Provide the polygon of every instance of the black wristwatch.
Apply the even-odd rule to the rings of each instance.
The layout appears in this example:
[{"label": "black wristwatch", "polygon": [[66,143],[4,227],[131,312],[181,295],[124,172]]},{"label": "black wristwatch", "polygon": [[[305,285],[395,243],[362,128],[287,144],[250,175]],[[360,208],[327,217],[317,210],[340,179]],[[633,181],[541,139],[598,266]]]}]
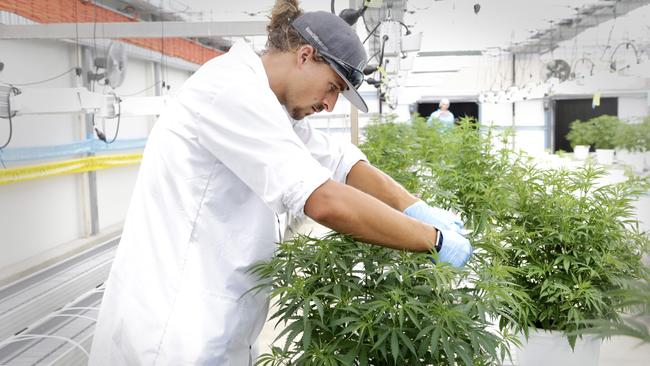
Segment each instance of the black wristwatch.
[{"label": "black wristwatch", "polygon": [[443,235],[441,231],[442,230],[436,229],[437,231],[437,237],[436,244],[435,248],[437,253],[439,253],[442,247],[443,241]]}]

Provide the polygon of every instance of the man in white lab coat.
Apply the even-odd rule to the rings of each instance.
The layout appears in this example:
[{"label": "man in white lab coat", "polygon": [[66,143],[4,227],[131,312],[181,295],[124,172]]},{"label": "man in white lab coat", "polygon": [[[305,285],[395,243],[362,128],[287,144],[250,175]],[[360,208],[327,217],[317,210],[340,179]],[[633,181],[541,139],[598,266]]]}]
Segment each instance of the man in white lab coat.
[{"label": "man in white lab coat", "polygon": [[449,212],[431,207],[416,199],[390,178],[366,162],[363,154],[353,145],[335,143],[302,120],[305,116],[324,110],[332,111],[340,92],[362,111],[368,109],[356,90],[364,78],[360,71],[366,63],[366,54],[356,34],[343,20],[327,12],[301,13],[295,0],[276,2],[269,26],[268,51],[260,57],[245,43],[236,43],[228,53],[207,62],[183,85],[177,97],[161,115],[149,137],[121,239],[107,284],[91,352],[91,365],[251,365],[256,359],[255,341],[266,319],[268,300],[265,293],[247,293],[259,280],[247,272],[253,264],[270,259],[280,238],[277,215],[286,211],[297,217],[306,215],[333,229],[378,245],[414,251],[438,250],[440,259],[461,266],[472,254],[470,244],[459,232],[463,225]]}]

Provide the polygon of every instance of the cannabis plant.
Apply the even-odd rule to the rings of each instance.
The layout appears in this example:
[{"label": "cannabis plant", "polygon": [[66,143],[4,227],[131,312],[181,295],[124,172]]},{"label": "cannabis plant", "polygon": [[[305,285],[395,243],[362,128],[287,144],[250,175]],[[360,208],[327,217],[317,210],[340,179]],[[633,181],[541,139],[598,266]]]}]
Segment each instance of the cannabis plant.
[{"label": "cannabis plant", "polygon": [[[506,264],[521,270],[514,273],[515,283],[522,287],[532,301],[524,317],[528,326],[543,329],[573,332],[583,327],[585,319],[618,320],[616,309],[622,298],[608,295],[611,291],[623,288],[625,282],[642,275],[641,255],[648,242],[648,237],[635,227],[633,200],[645,192],[646,187],[636,182],[606,185],[599,183],[605,171],[589,166],[573,170],[540,170],[533,166],[514,168],[514,174],[508,184],[511,194],[497,220],[499,229],[490,234],[502,243],[504,249],[497,254]],[[513,322],[509,319],[501,318],[502,325]],[[572,347],[575,342],[575,335],[568,337]]]},{"label": "cannabis plant", "polygon": [[570,131],[566,136],[567,140],[569,141],[572,148],[579,145],[584,145],[588,146],[593,144],[594,140],[593,135],[593,124],[588,123],[580,120],[576,120],[571,122],[569,126]]},{"label": "cannabis plant", "polygon": [[360,146],[371,162],[391,176],[422,199],[437,206],[460,212],[467,226],[477,234],[492,222],[493,211],[505,197],[506,191],[499,188],[513,161],[522,158],[506,148],[494,150],[494,143],[498,142],[503,146],[509,146],[509,139],[513,136],[507,131],[500,136],[496,136],[491,129],[478,130],[475,120],[463,117],[453,129],[440,128],[433,120],[433,125],[427,124],[424,118],[415,115],[411,124],[397,123],[374,124],[366,128],[367,141]]},{"label": "cannabis plant", "polygon": [[643,121],[640,125],[639,127],[640,131],[641,139],[643,143],[642,151],[650,151],[650,116],[646,116]]},{"label": "cannabis plant", "polygon": [[577,120],[570,124],[570,131],[566,136],[572,147],[579,145],[592,145],[598,149],[612,149],[617,147],[617,139],[623,138],[619,129],[624,128],[622,122],[618,117],[609,115],[603,115],[591,119],[585,122]]},{"label": "cannabis plant", "polygon": [[[254,273],[267,280],[263,286],[271,289],[277,310],[272,316],[283,329],[278,339],[283,343],[257,361],[263,365],[399,365],[494,364],[508,354],[507,346],[513,339],[510,332],[527,331],[529,327],[565,331],[573,344],[578,330],[587,328],[586,319],[619,320],[616,308],[625,301],[625,296],[609,295],[641,273],[641,248],[647,245],[647,237],[634,227],[632,201],[648,188],[636,182],[603,186],[599,182],[605,172],[589,166],[572,171],[541,171],[526,157],[511,150],[507,132],[498,138],[492,129],[478,128],[474,121],[466,119],[450,130],[428,125],[417,116],[411,123],[372,124],[366,128],[366,141],[361,147],[372,162],[430,204],[460,212],[470,232],[468,236],[476,250],[473,258],[464,269],[455,269],[443,264],[434,265],[435,253],[423,254],[407,253],[364,244],[342,235],[334,234],[321,238],[299,237],[280,245],[274,260],[255,266]],[[498,331],[489,325],[496,319],[499,325]],[[496,150],[494,142],[499,138],[503,139]]]},{"label": "cannabis plant", "polygon": [[[476,273],[482,273],[484,267],[503,266],[514,276],[513,280],[527,295],[531,302],[523,301],[509,317],[501,317],[501,327],[525,331],[532,327],[570,332],[579,328],[583,319],[618,319],[613,308],[621,298],[604,295],[610,291],[621,288],[623,282],[640,275],[640,249],[648,239],[633,227],[633,200],[648,189],[635,182],[616,185],[598,186],[604,172],[591,166],[573,171],[547,171],[537,168],[532,161],[508,148],[507,141],[501,141],[501,149],[494,149],[494,135],[491,129],[477,130],[471,120],[461,121],[460,126],[448,131],[425,127],[416,119],[411,126],[417,137],[409,155],[420,157],[413,170],[418,172],[419,187],[423,190],[432,187],[431,194],[421,193],[429,202],[459,211],[472,231],[470,236],[477,253],[470,265]],[[604,116],[584,124],[594,132],[596,122],[604,131],[613,117]]]},{"label": "cannabis plant", "polygon": [[596,149],[611,149],[615,148],[615,141],[614,137],[616,134],[622,123],[616,116],[604,115],[590,119],[587,123],[592,127],[591,138]]},{"label": "cannabis plant", "polygon": [[[436,187],[429,201],[439,206],[452,209],[461,213],[468,229],[473,230],[474,235],[480,234],[490,225],[494,224],[494,215],[507,196],[507,191],[503,187],[513,163],[521,158],[508,148],[512,132],[506,130],[498,137],[491,128],[479,131],[471,118],[463,118],[455,128],[439,133],[439,142],[427,137],[424,130],[419,134],[425,138],[420,142],[422,162],[428,173],[420,178],[424,187]],[[495,150],[494,145],[499,145],[502,147]],[[435,129],[429,129],[425,131],[430,133]]]},{"label": "cannabis plant", "polygon": [[620,336],[625,336],[635,338],[644,343],[650,343],[650,329],[647,327],[650,322],[650,282],[648,282],[649,277],[647,275],[645,280],[634,281],[624,288],[612,292],[608,295],[623,299],[618,305],[617,310],[624,313],[621,319],[612,320],[592,319],[584,321],[585,328],[576,334],[594,334],[601,337]]},{"label": "cannabis plant", "polygon": [[412,192],[420,191],[420,181],[418,177],[417,166],[417,162],[419,158],[416,147],[419,140],[415,130],[408,124],[404,123],[396,123],[394,116],[388,116],[382,124],[376,118],[365,130],[365,141],[362,145],[362,149],[370,162],[402,184],[408,190]]},{"label": "cannabis plant", "polygon": [[276,257],[271,261],[257,266],[253,272],[270,281],[262,286],[270,286],[278,310],[270,317],[284,328],[277,338],[284,341],[283,347],[274,347],[271,352],[260,357],[257,364],[264,365],[450,365],[454,364],[475,365],[493,365],[507,354],[506,342],[515,341],[513,336],[488,329],[491,317],[499,316],[504,302],[514,309],[519,306],[517,298],[504,289],[512,286],[502,280],[498,268],[492,269],[473,279],[471,287],[467,285],[469,272],[442,264],[436,265],[430,260],[435,254],[420,254],[397,251],[358,242],[344,235],[332,234],[321,238],[299,237],[280,244]]},{"label": "cannabis plant", "polygon": [[615,147],[628,150],[632,152],[645,151],[646,147],[646,143],[643,128],[646,127],[642,124],[621,123],[614,135],[614,143]]}]

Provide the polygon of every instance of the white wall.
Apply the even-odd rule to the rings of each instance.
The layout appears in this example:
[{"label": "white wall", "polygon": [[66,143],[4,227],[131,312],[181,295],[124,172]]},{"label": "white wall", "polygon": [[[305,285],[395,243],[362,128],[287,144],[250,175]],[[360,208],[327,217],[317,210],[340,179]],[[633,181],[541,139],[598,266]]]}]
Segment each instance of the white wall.
[{"label": "white wall", "polygon": [[[72,243],[86,235],[87,227],[83,209],[86,199],[82,173],[45,178],[0,186],[0,276],[0,281],[48,260],[53,256],[62,254],[61,248],[71,249]],[[6,66],[0,74],[0,82],[18,84],[46,79],[77,66],[76,47],[72,44],[55,41],[0,41],[1,60]],[[63,145],[84,139],[84,115],[58,115],[18,116],[13,119],[13,138],[8,148]],[[138,170],[137,166],[100,170],[97,174],[98,205],[100,229],[123,222]],[[115,91],[119,96],[137,92],[154,84],[153,64],[130,57],[125,82]],[[146,138],[155,120],[154,116],[125,118],[121,119],[118,139]],[[166,93],[175,92],[189,76],[189,72],[168,68],[164,74],[171,88]],[[73,72],[60,78],[42,84],[18,88],[44,88],[77,86]],[[106,131],[107,138],[112,138],[118,120],[97,120],[96,124]],[[0,119],[0,142],[4,142],[7,136],[6,119]],[[38,164],[44,161],[26,161],[5,164],[10,168]],[[137,96],[154,95],[154,87]],[[73,157],[57,158],[65,161]],[[97,87],[95,91],[102,91],[103,87]]]},{"label": "white wall", "polygon": [[139,165],[100,170],[97,172],[97,191],[99,222],[100,231],[110,226],[121,223],[124,221],[135,183]]},{"label": "white wall", "polygon": [[632,120],[649,115],[650,115],[650,102],[648,98],[649,93],[644,96],[638,97],[626,97],[628,96],[619,97],[618,102],[618,117],[625,120],[630,119]]},{"label": "white wall", "polygon": [[[82,224],[78,191],[78,179],[71,175],[6,185],[0,185],[0,262],[0,268],[23,260],[62,243],[76,239],[82,235]],[[0,47],[5,68],[0,77],[3,82],[20,84],[49,78],[75,66],[72,47],[66,44],[41,41],[0,41]],[[65,144],[78,140],[81,134],[81,118],[73,115],[42,115],[38,116],[18,116],[13,119],[13,138],[8,148]],[[61,78],[40,85],[28,86],[32,88],[67,87],[73,86],[73,78],[70,74]],[[1,119],[0,124],[0,141],[4,142],[7,136],[6,119]],[[7,163],[8,168],[26,164],[24,163]]]},{"label": "white wall", "polygon": [[0,274],[4,267],[17,264],[22,261],[54,248],[59,245],[83,236],[81,225],[82,218],[79,205],[77,177],[70,175],[62,176],[0,186],[0,253]]},{"label": "white wall", "polygon": [[543,100],[527,100],[514,103],[514,125],[513,122],[513,103],[484,103],[480,104],[481,125],[492,125],[500,127],[513,127],[515,132],[515,148],[523,150],[531,154],[537,154],[543,152],[545,148],[545,127]]},{"label": "white wall", "polygon": [[512,126],[513,122],[512,109],[512,103],[482,103],[479,105],[480,111],[480,123],[484,125],[507,126]]},{"label": "white wall", "polygon": [[[74,61],[73,48],[67,44],[42,41],[12,41],[0,40],[1,60],[5,65],[4,70],[0,74],[0,81],[4,83],[21,84],[47,79],[70,69],[77,65]],[[33,146],[68,143],[73,141],[79,137],[81,128],[78,124],[78,117],[73,115],[54,116],[50,115],[34,115],[32,116],[18,116],[14,118],[12,141],[8,147]],[[70,87],[74,86],[74,72],[70,72],[62,77],[42,84],[25,86],[17,86],[21,89],[37,88]],[[3,144],[7,137],[6,122],[3,118],[0,129],[0,140]]]},{"label": "white wall", "polygon": [[515,126],[544,127],[544,113],[543,100],[529,100],[515,103]]},{"label": "white wall", "polygon": [[163,94],[173,94],[179,90],[183,84],[191,75],[191,73],[187,71],[170,68],[165,68],[167,69],[163,69],[163,76],[167,85],[169,86],[169,89],[163,91]]},{"label": "white wall", "polygon": [[534,155],[542,153],[545,149],[545,133],[544,104],[543,100],[538,99],[536,100],[528,100],[515,103],[515,125],[517,129],[515,139],[515,147]]}]

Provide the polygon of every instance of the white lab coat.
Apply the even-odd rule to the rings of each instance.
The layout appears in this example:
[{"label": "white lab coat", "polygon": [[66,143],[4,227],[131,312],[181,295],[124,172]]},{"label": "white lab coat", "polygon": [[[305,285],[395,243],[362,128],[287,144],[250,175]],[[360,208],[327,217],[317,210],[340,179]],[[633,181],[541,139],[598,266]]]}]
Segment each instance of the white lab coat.
[{"label": "white lab coat", "polygon": [[265,321],[268,307],[267,293],[246,292],[259,283],[247,271],[253,264],[271,259],[280,237],[277,215],[286,211],[297,217],[304,216],[305,199],[329,178],[343,182],[352,166],[365,157],[357,148],[349,144],[335,142],[302,121],[291,120],[271,90],[260,58],[244,43],[237,43],[229,52],[206,63],[182,87],[177,97],[161,115],[150,135],[145,151],[120,242],[107,284],[93,342],[90,365],[224,365],[245,366],[253,363],[256,356],[255,341]]}]

